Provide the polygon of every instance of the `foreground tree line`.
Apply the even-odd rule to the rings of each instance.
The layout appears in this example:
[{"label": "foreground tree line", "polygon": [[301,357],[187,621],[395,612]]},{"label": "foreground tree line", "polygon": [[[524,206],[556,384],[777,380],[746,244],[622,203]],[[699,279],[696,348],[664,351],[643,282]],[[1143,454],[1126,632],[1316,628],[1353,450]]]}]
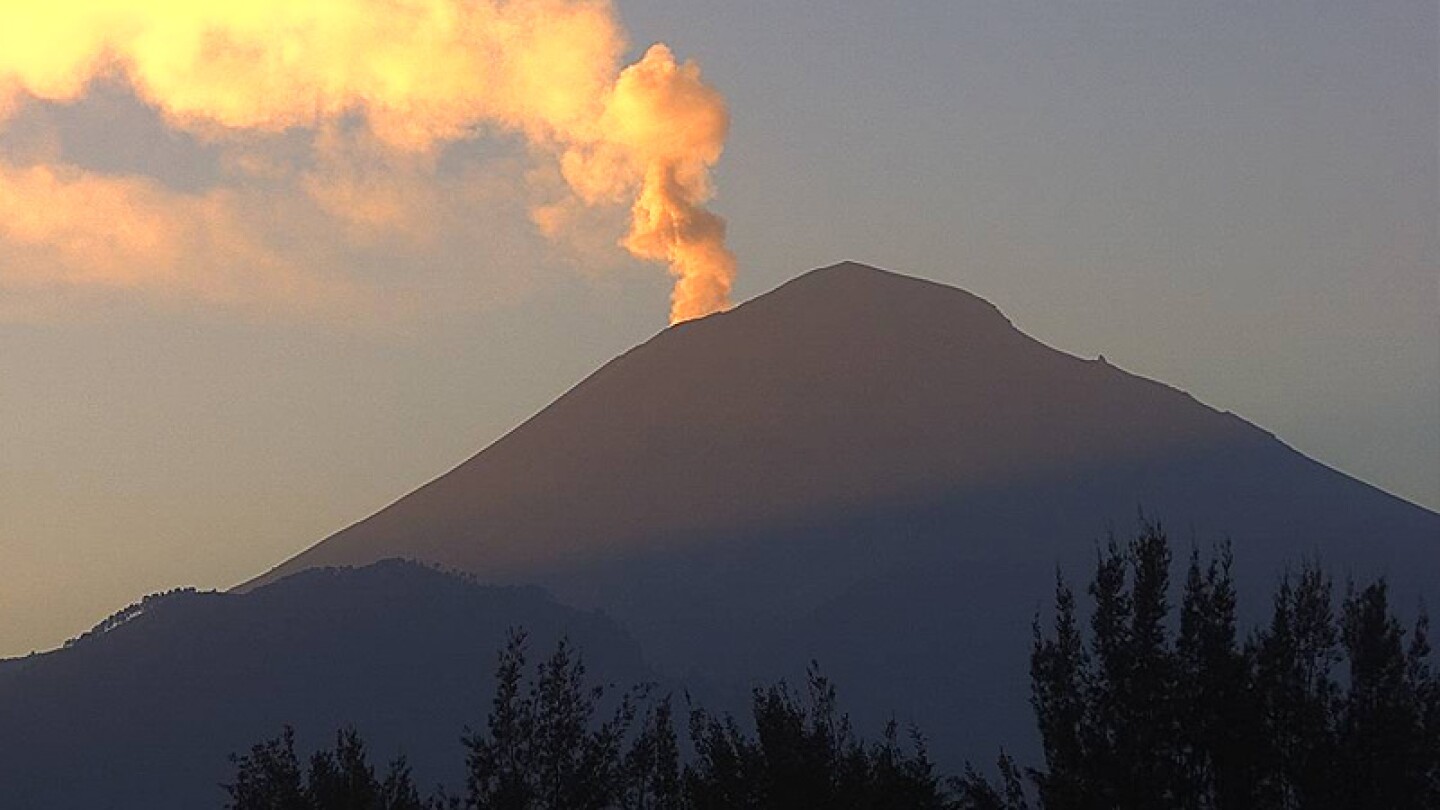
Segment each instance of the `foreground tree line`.
[{"label": "foreground tree line", "polygon": [[1045,767],[1020,771],[1002,755],[1000,786],[992,786],[971,772],[961,786],[968,807],[1020,810],[1032,792],[1036,806],[1052,810],[1079,808],[1394,808],[1440,808],[1440,675],[1433,669],[1424,610],[1408,633],[1391,609],[1384,580],[1346,592],[1337,613],[1331,581],[1314,564],[1279,583],[1269,624],[1240,641],[1229,549],[1205,564],[1192,552],[1177,620],[1170,607],[1170,546],[1158,525],[1147,525],[1126,548],[1112,543],[1101,557],[1088,591],[1093,602],[1088,637],[1082,628],[1072,590],[1058,581],[1054,625],[1048,634],[1036,626],[1031,662],[1032,702],[1043,743]]},{"label": "foreground tree line", "polygon": [[944,792],[920,741],[902,746],[893,722],[877,744],[859,741],[838,706],[834,687],[813,668],[803,699],[782,683],[753,695],[754,734],[746,733],[734,718],[690,710],[687,743],[694,755],[683,756],[670,696],[651,701],[643,687],[624,696],[616,709],[602,718],[598,708],[604,690],[586,685],[584,664],[564,642],[526,678],[525,635],[515,633],[500,656],[496,691],[486,729],[462,736],[468,775],[464,797],[439,792],[423,800],[406,763],[398,759],[380,776],[368,761],[363,741],[353,729],[339,732],[334,749],[315,752],[305,768],[295,752],[292,730],[253,747],[247,755],[235,757],[236,779],[225,786],[234,810],[606,810],[724,810],[749,807],[942,808]]},{"label": "foreground tree line", "polygon": [[1053,624],[1046,630],[1036,619],[1031,660],[1032,701],[1043,744],[1044,765],[1024,768],[1002,752],[993,778],[969,767],[959,778],[939,775],[917,730],[902,737],[892,722],[875,742],[858,738],[837,703],[835,687],[813,667],[803,696],[782,683],[753,692],[749,724],[691,707],[682,739],[671,698],[633,689],[603,714],[604,690],[587,685],[584,664],[564,641],[529,674],[524,634],[515,633],[499,657],[495,694],[486,727],[462,737],[467,773],[464,793],[423,796],[402,759],[377,775],[355,730],[341,731],[334,748],[315,752],[302,764],[289,730],[235,758],[227,808],[246,810],[773,810],[796,808],[848,810],[1038,810],[1288,808],[1440,808],[1440,675],[1432,666],[1424,613],[1409,630],[1391,610],[1384,580],[1346,592],[1337,609],[1331,582],[1315,565],[1279,583],[1269,623],[1241,641],[1228,547],[1206,562],[1191,554],[1177,617],[1171,607],[1170,546],[1160,526],[1146,524],[1133,541],[1104,548],[1088,591],[1093,606],[1083,624],[1070,586],[1058,580]]}]

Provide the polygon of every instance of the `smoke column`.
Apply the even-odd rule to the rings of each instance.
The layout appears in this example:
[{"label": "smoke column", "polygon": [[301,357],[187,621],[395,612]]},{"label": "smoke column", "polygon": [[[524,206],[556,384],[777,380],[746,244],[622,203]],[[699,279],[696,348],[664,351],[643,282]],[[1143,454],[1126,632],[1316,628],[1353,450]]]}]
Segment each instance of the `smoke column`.
[{"label": "smoke column", "polygon": [[[361,128],[369,144],[401,161],[423,164],[447,144],[490,134],[521,136],[536,156],[558,165],[572,199],[583,206],[630,204],[632,224],[620,243],[638,258],[665,263],[676,279],[670,320],[675,323],[726,308],[736,260],[726,247],[724,221],[704,207],[713,194],[710,173],[721,154],[729,123],[725,103],[692,62],[679,62],[665,45],[655,44],[634,65],[622,66],[625,39],[612,4],[603,0],[221,0],[0,0],[0,126],[31,104],[77,102],[99,83],[122,83],[174,128],[229,148],[299,130],[310,133],[317,160],[355,140],[334,134]],[[225,242],[223,193],[175,222],[166,221],[164,194],[136,188],[133,180],[40,163],[19,166],[0,156],[0,211],[28,213],[0,223],[0,239],[70,252],[95,263],[67,282],[158,283],[173,275],[176,242]],[[86,238],[98,216],[84,207],[88,198],[122,211],[136,203],[148,213],[141,222]],[[157,267],[142,271],[129,264],[106,277],[117,244],[125,256],[154,249]],[[564,200],[536,206],[532,218],[545,231],[564,228]],[[319,199],[326,190],[313,183],[306,189]],[[1,280],[24,269],[0,267]]]}]

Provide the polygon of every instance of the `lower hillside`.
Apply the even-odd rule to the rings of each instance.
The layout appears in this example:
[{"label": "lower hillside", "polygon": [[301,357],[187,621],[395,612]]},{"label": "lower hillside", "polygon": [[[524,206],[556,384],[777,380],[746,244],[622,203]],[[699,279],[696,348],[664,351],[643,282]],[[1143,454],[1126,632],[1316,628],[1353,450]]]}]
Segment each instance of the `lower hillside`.
[{"label": "lower hillside", "polygon": [[[537,588],[495,588],[410,563],[387,561],[363,568],[309,570],[240,596],[177,590],[124,609],[61,650],[0,666],[0,807],[173,810],[228,806],[238,810],[413,810],[420,808],[651,810],[996,808],[1271,808],[1427,810],[1440,805],[1440,675],[1427,637],[1428,621],[1380,580],[1335,584],[1316,567],[1279,575],[1267,596],[1253,601],[1237,588],[1228,547],[1192,558],[1183,576],[1172,577],[1172,549],[1160,527],[1146,524],[1132,541],[1099,548],[1098,563],[1064,571],[1088,588],[1059,583],[1033,629],[1017,633],[1015,660],[973,654],[977,670],[1022,672],[1015,688],[1030,695],[1034,716],[1021,725],[951,724],[936,716],[885,727],[886,704],[818,677],[778,684],[762,671],[748,702],[700,682],[661,681],[628,635],[606,617],[565,607]],[[942,733],[987,753],[970,767],[928,752],[924,741]],[[857,651],[884,649],[883,636],[863,633],[848,640]],[[965,696],[959,680],[936,685],[942,695]],[[526,648],[541,658],[533,668],[522,657]]]},{"label": "lower hillside", "polygon": [[132,808],[178,810],[216,805],[228,768],[227,756],[291,723],[303,747],[328,742],[335,727],[360,726],[377,757],[407,756],[415,765],[415,777],[421,784],[454,783],[463,777],[463,763],[451,756],[465,725],[484,722],[492,683],[494,656],[512,627],[524,625],[538,644],[553,644],[565,636],[585,652],[592,674],[626,683],[652,680],[635,642],[605,617],[564,607],[537,588],[492,588],[410,563],[387,561],[363,568],[309,570],[244,595],[181,591],[122,612],[62,650],[8,662],[0,671],[0,808]]},{"label": "lower hillside", "polygon": [[[500,654],[487,723],[467,734],[451,755],[466,762],[464,783],[425,798],[402,760],[377,776],[358,731],[341,731],[334,746],[301,759],[290,729],[236,757],[227,810],[800,810],[1150,810],[1154,808],[1233,810],[1429,810],[1440,805],[1440,686],[1423,613],[1410,627],[1393,612],[1384,580],[1337,593],[1329,578],[1312,566],[1282,581],[1273,595],[1270,620],[1242,637],[1229,548],[1207,561],[1193,553],[1179,590],[1172,588],[1170,542],[1158,526],[1147,525],[1130,544],[1109,543],[1095,568],[1081,612],[1075,593],[1063,579],[1056,586],[1053,622],[1036,622],[1029,661],[1032,700],[1044,756],[1029,766],[1001,753],[994,782],[973,767],[947,778],[928,756],[920,729],[902,737],[894,722],[869,743],[861,739],[838,701],[836,688],[813,667],[800,695],[783,684],[755,689],[747,718],[717,716],[687,700],[688,720],[676,718],[675,696],[634,689],[606,713],[597,706],[606,689],[589,685],[584,666],[565,641],[531,670],[523,635],[514,635]],[[991,727],[960,730],[979,739],[998,732]]]}]

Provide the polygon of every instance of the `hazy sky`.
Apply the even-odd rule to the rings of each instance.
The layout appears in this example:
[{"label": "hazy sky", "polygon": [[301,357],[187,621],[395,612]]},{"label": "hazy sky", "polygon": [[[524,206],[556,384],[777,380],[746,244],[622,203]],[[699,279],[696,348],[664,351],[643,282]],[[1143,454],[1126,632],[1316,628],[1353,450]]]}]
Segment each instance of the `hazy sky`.
[{"label": "hazy sky", "polygon": [[[1078,2],[727,2],[618,0],[632,62],[655,40],[700,63],[705,79],[728,98],[732,130],[715,175],[715,210],[728,218],[740,301],[813,267],[848,258],[957,285],[995,302],[1022,329],[1054,346],[1166,381],[1267,428],[1304,453],[1429,508],[1440,508],[1440,27],[1434,0],[1353,2],[1089,0]],[[381,178],[427,216],[425,233],[328,225],[267,201],[263,170],[247,165],[245,200],[214,193],[243,158],[203,134],[173,128],[113,79],[72,104],[27,104],[0,126],[0,204],[12,227],[0,244],[0,655],[50,647],[145,593],[181,585],[224,588],[258,573],[455,465],[549,402],[598,365],[665,327],[671,285],[662,268],[631,260],[614,243],[625,231],[625,204],[584,210],[558,242],[542,236],[530,219],[536,190],[560,183],[518,136],[486,134],[442,149],[418,192],[411,173]],[[50,161],[97,175],[143,178],[148,199],[209,200],[186,209],[199,222],[234,203],[305,267],[302,284],[266,254],[241,251],[213,272],[166,284],[94,285],[77,276],[39,284],[22,278],[35,256],[17,245],[26,167]],[[265,160],[303,147],[310,135],[297,131],[268,139]]]}]

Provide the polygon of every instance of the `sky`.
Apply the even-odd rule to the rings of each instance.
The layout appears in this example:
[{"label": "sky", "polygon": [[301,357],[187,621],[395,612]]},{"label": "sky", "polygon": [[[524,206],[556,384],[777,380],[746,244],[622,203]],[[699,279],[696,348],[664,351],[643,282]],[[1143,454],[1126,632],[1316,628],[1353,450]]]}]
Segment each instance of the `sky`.
[{"label": "sky", "polygon": [[[1126,0],[869,3],[533,0],[545,21],[566,8],[595,16],[564,36],[519,25],[519,63],[561,73],[541,90],[518,79],[480,104],[379,105],[400,82],[357,83],[332,116],[256,93],[269,118],[249,120],[163,80],[165,67],[49,73],[45,99],[5,94],[5,60],[43,32],[61,43],[98,41],[94,30],[44,29],[31,4],[0,0],[0,14],[24,16],[0,52],[0,654],[51,648],[144,594],[179,586],[222,588],[244,581],[460,463],[675,316],[668,259],[704,309],[753,297],[811,268],[850,259],[959,286],[997,304],[1019,328],[1053,346],[1167,382],[1262,426],[1309,456],[1431,509],[1440,509],[1440,26],[1433,1],[1227,3]],[[482,95],[469,54],[426,45],[439,66],[419,86]],[[182,4],[111,1],[158,15],[166,60],[183,40]],[[698,258],[646,239],[669,221],[706,247]],[[261,86],[242,47],[211,80]],[[357,50],[381,64],[385,48],[358,39]],[[724,245],[711,211],[729,221]]]}]

